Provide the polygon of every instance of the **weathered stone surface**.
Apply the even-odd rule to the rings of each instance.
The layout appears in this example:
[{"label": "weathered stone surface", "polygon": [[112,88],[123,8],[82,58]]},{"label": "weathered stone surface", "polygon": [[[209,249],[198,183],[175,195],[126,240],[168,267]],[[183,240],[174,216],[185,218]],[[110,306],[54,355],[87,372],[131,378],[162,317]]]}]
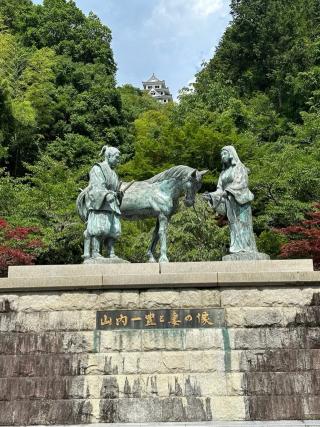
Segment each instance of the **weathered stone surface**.
[{"label": "weathered stone surface", "polygon": [[221,292],[221,305],[224,307],[232,306],[230,307],[272,307],[301,306],[310,305],[314,291],[314,290],[310,288],[305,289],[295,288],[281,288],[265,289],[226,289]]},{"label": "weathered stone surface", "polygon": [[180,306],[179,296],[179,292],[176,291],[159,290],[155,291],[150,291],[142,292],[140,296],[140,302],[141,308],[148,308],[152,309],[163,308],[179,308]]},{"label": "weathered stone surface", "polygon": [[200,293],[202,297],[202,307],[219,307],[221,304],[221,292],[211,289],[207,289],[209,290],[199,290]]},{"label": "weathered stone surface", "polygon": [[75,292],[76,293],[71,292],[69,293],[64,293],[60,295],[52,293],[47,294],[31,295],[22,295],[18,297],[18,310],[27,312],[50,311],[57,311],[80,310],[90,310],[94,309],[97,298],[97,294],[83,294]]},{"label": "weathered stone surface", "polygon": [[9,267],[8,277],[13,278],[25,278],[58,277],[56,276],[65,277],[83,276],[102,275],[136,274],[140,274],[142,270],[146,274],[159,274],[159,265],[150,263],[144,264],[136,263],[132,264],[105,265],[101,264],[93,265],[87,264],[69,265],[47,265],[25,266],[15,266]]},{"label": "weathered stone surface", "polygon": [[77,333],[67,332],[64,333],[50,332],[44,333],[0,333],[0,354],[22,354],[45,353],[52,353],[56,354],[63,353],[85,353],[95,351],[94,344],[94,335],[90,332]]},{"label": "weathered stone surface", "polygon": [[38,399],[40,400],[24,400],[12,402],[0,402],[1,425],[15,425],[19,426],[23,425],[50,424],[64,424],[67,422],[71,424],[91,423],[91,412],[92,410],[90,402],[86,400],[55,400],[49,401]]},{"label": "weathered stone surface", "polygon": [[246,307],[236,308],[226,308],[226,315],[227,325],[231,327],[253,327],[262,326],[284,327],[295,320],[297,313],[297,309],[292,307],[287,307],[283,308],[277,307],[262,307],[250,308]]},{"label": "weathered stone surface", "polygon": [[311,372],[305,372],[298,372],[300,373],[292,372],[255,372],[246,376],[245,388],[245,392],[250,395],[293,395],[310,394],[314,392],[312,384],[312,376]]},{"label": "weathered stone surface", "polygon": [[0,297],[0,314],[2,313],[6,313],[10,312],[18,310],[17,309],[17,301],[18,297],[13,295],[5,295],[7,296]]},{"label": "weathered stone surface", "polygon": [[207,421],[212,419],[210,399],[205,399],[197,397],[188,397],[186,398],[173,396],[169,398],[163,398],[155,397],[147,399],[111,399],[101,401],[100,410],[100,420],[107,423],[159,422],[162,420],[166,422],[197,421]]},{"label": "weathered stone surface", "polygon": [[188,331],[185,329],[178,329],[176,330],[161,330],[163,331],[155,330],[146,330],[142,331],[142,347],[144,351],[167,350],[182,350],[185,346],[186,335]]},{"label": "weathered stone surface", "polygon": [[246,350],[239,353],[240,362],[239,371],[246,372],[250,370],[250,372],[294,372],[307,371],[311,369],[318,369],[320,357],[320,350],[292,349],[293,348],[285,349],[283,348],[279,349],[267,349],[266,351],[256,350]]},{"label": "weathered stone surface", "polygon": [[27,292],[31,291],[38,292],[39,290],[50,291],[60,291],[84,289],[101,289],[103,282],[103,277],[99,275],[92,276],[84,276],[64,277],[46,277],[48,276],[32,278],[0,278],[0,292],[4,293],[21,292]]},{"label": "weathered stone surface", "polygon": [[223,340],[221,330],[217,328],[215,329],[188,329],[166,330],[158,330],[142,331],[142,344],[144,351],[165,350],[196,350],[200,348],[203,349],[219,349],[223,348]]},{"label": "weathered stone surface", "polygon": [[149,289],[170,288],[174,287],[179,288],[183,283],[183,287],[190,287],[201,286],[216,287],[218,282],[217,281],[218,274],[214,272],[210,273],[206,273],[198,272],[200,273],[176,274],[145,274],[129,275],[131,274],[108,276],[103,276],[102,286],[111,289],[139,289],[144,288]]},{"label": "weathered stone surface", "polygon": [[139,330],[134,330],[130,331],[98,331],[99,347],[99,351],[104,352],[117,351],[115,352],[122,351],[128,352],[131,351],[141,351],[142,345],[142,337],[143,331]]},{"label": "weathered stone surface", "polygon": [[249,417],[253,420],[277,420],[304,419],[304,411],[303,409],[304,403],[300,396],[294,396],[290,395],[284,396],[277,396],[252,396],[247,399]]},{"label": "weathered stone surface", "polygon": [[0,378],[25,377],[47,377],[74,376],[82,374],[82,366],[86,363],[87,355],[71,354],[32,354],[17,355],[0,355]]},{"label": "weathered stone surface", "polygon": [[121,307],[126,307],[126,309],[135,309],[140,308],[140,293],[137,291],[127,291],[125,292],[121,292]]},{"label": "weathered stone surface", "polygon": [[299,259],[295,260],[276,260],[246,261],[241,261],[223,262],[219,261],[209,262],[190,262],[164,263],[160,265],[162,275],[163,273],[189,273],[201,271],[206,272],[234,272],[238,273],[243,272],[262,272],[285,271],[313,271],[313,263],[312,259]]},{"label": "weathered stone surface", "polygon": [[96,316],[94,311],[72,311],[42,312],[24,313],[20,312],[16,314],[6,313],[1,315],[0,320],[0,332],[30,332],[53,331],[77,331],[94,330],[96,323]]},{"label": "weathered stone surface", "polygon": [[244,399],[240,396],[214,396],[212,399],[212,411],[214,419],[225,420],[245,420],[245,406]]},{"label": "weathered stone surface", "polygon": [[[310,330],[309,337],[305,337],[305,330],[301,328],[294,329],[284,328],[273,328],[275,329],[269,328],[229,328],[230,345],[232,349],[260,349],[293,348],[293,349],[300,348],[304,348],[303,339],[309,339],[310,342],[309,347],[314,348],[313,346],[317,345],[316,342],[312,344],[313,339]],[[318,331],[314,331],[315,339],[320,342],[320,335]]]},{"label": "weathered stone surface", "polygon": [[97,298],[96,306],[94,308],[95,310],[99,310],[114,309],[124,307],[121,305],[121,301],[122,293],[120,292],[114,292],[110,291],[108,292],[104,292],[98,293]]},{"label": "weathered stone surface", "polygon": [[243,252],[245,253],[239,252],[241,253],[233,253],[222,257],[222,261],[226,262],[233,261],[241,261],[246,262],[244,261],[259,260],[270,260],[270,256],[264,253],[256,252],[253,253],[249,252]]},{"label": "weathered stone surface", "polygon": [[[190,289],[110,291],[98,289],[85,291],[16,293],[0,296],[0,425],[31,425],[101,423],[116,422],[120,423],[205,422],[212,420],[245,420],[320,419],[320,292],[317,286],[304,287],[250,288]],[[199,308],[218,307],[225,312],[226,323],[221,327],[204,329],[96,331],[96,310],[174,308]]]},{"label": "weathered stone surface", "polygon": [[308,396],[304,397],[303,401],[304,413],[304,417],[307,419],[314,419],[319,420],[320,416],[320,397],[319,395],[315,396],[314,395],[312,396]]},{"label": "weathered stone surface", "polygon": [[[185,291],[181,291],[179,295],[179,306],[183,308],[187,308],[202,307],[202,291],[190,289],[190,290]],[[219,295],[219,292],[213,290],[213,292],[217,292]]]},{"label": "weathered stone surface", "polygon": [[[144,374],[137,376],[136,374],[128,375],[109,375],[105,376],[91,375],[76,377],[72,384],[73,389],[68,385],[60,388],[59,393],[63,396],[77,398],[82,398],[89,397],[93,399],[143,398],[158,397],[182,396],[187,397],[225,396],[227,392],[226,378],[223,372],[211,372],[213,373],[180,374],[182,373],[166,374],[156,374],[150,375]],[[42,378],[44,393],[46,398],[50,398],[52,392],[47,390],[49,382]],[[11,400],[5,392],[4,386],[0,395],[0,400]],[[66,381],[71,381],[73,377],[65,377],[60,379],[63,386]],[[0,379],[0,386],[14,379]],[[26,379],[30,386],[38,379]],[[17,378],[14,381],[19,382]]]},{"label": "weathered stone surface", "polygon": [[242,395],[245,393],[244,380],[244,374],[240,372],[231,372],[233,373],[228,373],[225,375],[226,379],[226,386],[227,388],[226,395],[230,396],[235,395]]},{"label": "weathered stone surface", "polygon": [[185,348],[188,350],[195,350],[200,348],[204,350],[205,349],[223,349],[224,344],[223,343],[223,338],[222,333],[220,328],[213,329],[191,329],[186,331],[185,342]]},{"label": "weathered stone surface", "polygon": [[30,378],[26,377],[4,378],[0,378],[0,401],[13,401],[27,399],[33,400],[36,399],[57,400],[64,399],[79,399],[87,397],[84,388],[84,377],[75,377],[69,376],[65,377],[61,376],[48,376],[46,377],[36,377]]},{"label": "weathered stone surface", "polygon": [[288,271],[282,272],[274,271],[272,272],[266,272],[236,273],[228,272],[218,273],[218,286],[231,286],[235,287],[248,286],[262,287],[279,286],[289,287],[287,286],[317,285],[320,281],[320,271],[305,271],[301,272],[293,271]]}]

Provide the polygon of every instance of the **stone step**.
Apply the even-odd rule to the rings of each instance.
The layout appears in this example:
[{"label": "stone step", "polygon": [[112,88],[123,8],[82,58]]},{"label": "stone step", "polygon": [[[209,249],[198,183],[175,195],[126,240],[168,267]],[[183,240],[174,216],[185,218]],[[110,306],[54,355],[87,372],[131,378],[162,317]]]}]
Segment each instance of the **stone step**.
[{"label": "stone step", "polygon": [[62,277],[85,276],[105,275],[109,276],[116,275],[144,275],[202,273],[249,273],[272,272],[292,272],[313,271],[313,263],[312,259],[296,259],[292,260],[273,260],[251,261],[235,261],[191,262],[165,263],[160,264],[156,263],[130,264],[90,264],[68,265],[47,265],[25,266],[10,266],[8,276],[10,278]]}]

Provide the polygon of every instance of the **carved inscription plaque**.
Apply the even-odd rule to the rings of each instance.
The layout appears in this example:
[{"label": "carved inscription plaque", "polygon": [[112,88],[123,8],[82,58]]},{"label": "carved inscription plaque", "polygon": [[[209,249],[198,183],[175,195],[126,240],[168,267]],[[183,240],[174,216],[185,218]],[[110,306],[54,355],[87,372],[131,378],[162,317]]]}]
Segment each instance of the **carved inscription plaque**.
[{"label": "carved inscription plaque", "polygon": [[216,308],[200,309],[168,309],[146,310],[117,310],[99,311],[96,318],[97,324],[97,329],[102,330],[119,330],[142,329],[172,329],[195,328],[212,328],[223,327],[225,323],[224,309]]}]

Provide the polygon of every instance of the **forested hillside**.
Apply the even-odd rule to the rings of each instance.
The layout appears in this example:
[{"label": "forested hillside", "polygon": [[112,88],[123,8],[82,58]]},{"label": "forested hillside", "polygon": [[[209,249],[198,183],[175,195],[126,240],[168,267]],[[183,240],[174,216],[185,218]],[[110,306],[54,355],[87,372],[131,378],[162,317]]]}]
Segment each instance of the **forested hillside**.
[{"label": "forested hillside", "polygon": [[[145,179],[177,163],[213,171],[206,178],[204,190],[214,190],[220,168],[219,151],[225,144],[233,144],[250,170],[250,186],[256,197],[253,206],[255,228],[260,249],[276,257],[285,238],[274,230],[299,223],[312,208],[312,203],[320,199],[320,0],[235,0],[231,2],[232,20],[221,40],[214,56],[197,75],[194,91],[182,90],[179,103],[163,107],[137,89],[128,85],[117,89],[115,78],[116,66],[111,47],[111,31],[94,15],[85,16],[71,0],[44,0],[43,6],[36,6],[29,0],[0,0],[0,217],[6,220],[0,224],[0,266],[10,262],[24,262],[23,254],[29,254],[42,263],[81,262],[82,225],[75,212],[75,202],[79,189],[85,185],[89,168],[96,160],[101,147],[106,143],[119,147],[124,155],[120,173],[124,179]],[[218,259],[227,249],[228,234],[224,222],[216,218],[199,199],[196,206],[197,214],[192,210],[179,212],[172,223],[170,250],[172,260]],[[120,250],[131,261],[143,261],[152,222],[125,224]],[[312,246],[308,249],[302,247],[300,256],[309,256]]]}]

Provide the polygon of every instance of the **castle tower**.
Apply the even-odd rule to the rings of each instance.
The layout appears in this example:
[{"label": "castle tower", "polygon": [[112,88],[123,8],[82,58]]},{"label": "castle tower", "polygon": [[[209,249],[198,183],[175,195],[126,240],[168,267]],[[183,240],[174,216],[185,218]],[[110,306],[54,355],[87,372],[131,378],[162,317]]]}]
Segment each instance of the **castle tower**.
[{"label": "castle tower", "polygon": [[154,73],[153,74],[147,81],[142,82],[144,90],[145,90],[153,97],[161,103],[165,104],[173,101],[172,94],[171,96],[170,91],[168,87],[166,87],[165,82],[164,80],[160,80],[156,77]]}]

